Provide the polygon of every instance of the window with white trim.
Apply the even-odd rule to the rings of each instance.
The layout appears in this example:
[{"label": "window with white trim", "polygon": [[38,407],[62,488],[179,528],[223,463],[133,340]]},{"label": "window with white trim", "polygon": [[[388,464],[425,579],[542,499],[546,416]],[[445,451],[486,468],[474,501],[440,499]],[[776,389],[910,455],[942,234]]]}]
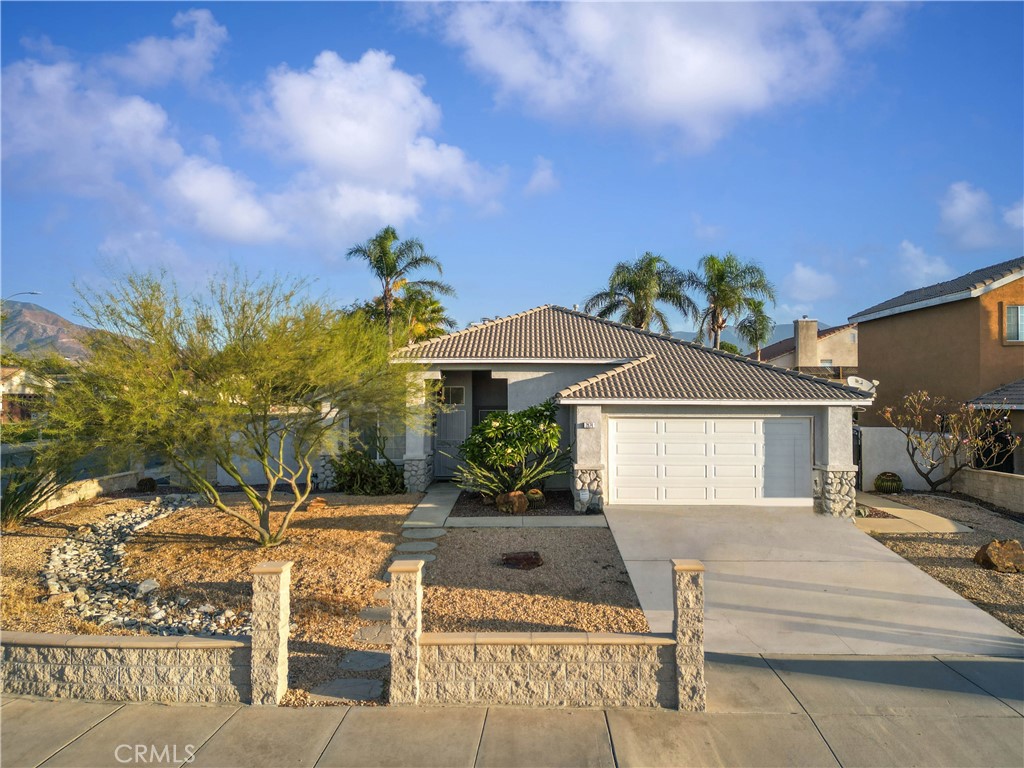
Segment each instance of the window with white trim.
[{"label": "window with white trim", "polygon": [[1016,305],[1010,305],[1006,307],[1004,340],[1011,342],[1024,342],[1024,306]]},{"label": "window with white trim", "polygon": [[442,391],[442,401],[446,404],[456,406],[465,404],[465,387],[459,386],[445,386]]}]

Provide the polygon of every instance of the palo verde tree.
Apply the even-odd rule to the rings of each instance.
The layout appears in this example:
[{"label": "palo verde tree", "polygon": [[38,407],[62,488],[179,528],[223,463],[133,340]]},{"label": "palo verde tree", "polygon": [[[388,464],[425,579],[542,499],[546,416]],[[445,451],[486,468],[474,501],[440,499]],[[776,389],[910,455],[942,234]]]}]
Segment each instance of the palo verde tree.
[{"label": "palo verde tree", "polygon": [[934,491],[949,481],[965,467],[983,468],[997,465],[1021,443],[1021,437],[1012,433],[1007,410],[982,410],[965,403],[952,404],[940,397],[932,397],[925,390],[906,394],[897,407],[884,407],[880,412],[884,419],[903,434],[906,439],[905,449],[915,470]]},{"label": "palo verde tree", "polygon": [[[63,443],[104,450],[111,455],[162,453],[215,508],[248,526],[261,546],[275,546],[285,538],[292,516],[309,495],[316,457],[332,449],[346,415],[373,413],[396,424],[425,415],[411,410],[412,366],[391,361],[386,332],[358,313],[345,313],[307,295],[305,283],[251,280],[237,272],[186,298],[164,274],[128,274],[107,291],[81,293],[80,315],[98,330],[88,339],[89,358],[74,366],[54,392],[46,419]],[[241,488],[252,510],[240,511],[223,502],[210,470],[216,465]],[[271,514],[279,483],[290,489],[290,502]],[[250,483],[244,468],[255,461],[263,483]]]}]

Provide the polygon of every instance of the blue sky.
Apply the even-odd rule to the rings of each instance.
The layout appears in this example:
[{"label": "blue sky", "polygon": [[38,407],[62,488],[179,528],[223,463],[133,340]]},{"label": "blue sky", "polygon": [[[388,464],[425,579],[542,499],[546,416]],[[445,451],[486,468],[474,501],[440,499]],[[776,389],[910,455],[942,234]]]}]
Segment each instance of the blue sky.
[{"label": "blue sky", "polygon": [[439,257],[459,296],[447,303],[460,325],[550,302],[571,306],[602,287],[613,264],[651,250],[687,270],[704,254],[730,252],[761,263],[780,290],[773,316],[782,325],[805,313],[833,325],[881,299],[1024,253],[1024,5],[1017,3],[868,4],[642,4],[54,3],[2,3],[2,296],[37,289],[37,303],[71,317],[74,281],[99,286],[123,269],[165,267],[188,287],[236,263],[251,272],[316,277],[317,289],[343,305],[373,295],[375,285],[361,264],[344,259],[345,251],[389,223]]}]

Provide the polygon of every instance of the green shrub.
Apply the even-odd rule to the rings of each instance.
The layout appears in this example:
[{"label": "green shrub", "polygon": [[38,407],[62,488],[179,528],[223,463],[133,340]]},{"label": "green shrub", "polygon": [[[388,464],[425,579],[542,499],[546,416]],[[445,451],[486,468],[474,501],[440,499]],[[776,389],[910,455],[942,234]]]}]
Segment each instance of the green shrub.
[{"label": "green shrub", "polygon": [[903,483],[901,477],[897,474],[893,472],[881,472],[874,480],[874,488],[877,492],[884,493],[899,493],[903,491]]},{"label": "green shrub", "polygon": [[157,492],[157,484],[155,479],[150,477],[142,477],[137,483],[137,491],[148,494]]},{"label": "green shrub", "polygon": [[364,448],[354,448],[339,452],[336,456],[328,459],[334,475],[334,491],[357,495],[385,495],[405,493],[406,489],[402,471],[380,451],[380,455],[385,457],[379,462],[370,458]]},{"label": "green shrub", "polygon": [[73,479],[71,472],[63,468],[55,470],[35,455],[27,463],[20,465],[13,465],[3,468],[0,483],[2,487],[2,498],[0,498],[0,525],[4,529],[16,528],[34,511],[52,498]]},{"label": "green shrub", "polygon": [[558,407],[550,401],[513,413],[494,412],[485,417],[472,431],[460,448],[461,463],[454,473],[454,482],[458,487],[491,496],[538,487],[548,478],[566,472],[569,462],[569,450],[559,450],[561,431],[555,419]]}]

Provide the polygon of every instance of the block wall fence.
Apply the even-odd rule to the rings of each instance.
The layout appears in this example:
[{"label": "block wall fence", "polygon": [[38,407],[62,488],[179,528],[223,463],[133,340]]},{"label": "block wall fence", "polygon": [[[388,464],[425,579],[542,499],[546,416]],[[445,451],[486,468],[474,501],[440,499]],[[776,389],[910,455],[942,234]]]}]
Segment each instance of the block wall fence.
[{"label": "block wall fence", "polygon": [[239,638],[73,635],[12,632],[0,632],[2,689],[6,693],[58,698],[177,703],[227,703],[278,704],[287,688],[287,642],[289,602],[290,562],[268,562],[253,568],[252,636]]},{"label": "block wall fence", "polygon": [[422,559],[396,560],[389,569],[391,577],[392,637],[391,705],[515,705],[541,707],[659,707],[704,712],[706,705],[706,684],[704,674],[704,564],[693,560],[673,560],[675,622],[672,635],[591,633],[424,633],[422,629]]}]

